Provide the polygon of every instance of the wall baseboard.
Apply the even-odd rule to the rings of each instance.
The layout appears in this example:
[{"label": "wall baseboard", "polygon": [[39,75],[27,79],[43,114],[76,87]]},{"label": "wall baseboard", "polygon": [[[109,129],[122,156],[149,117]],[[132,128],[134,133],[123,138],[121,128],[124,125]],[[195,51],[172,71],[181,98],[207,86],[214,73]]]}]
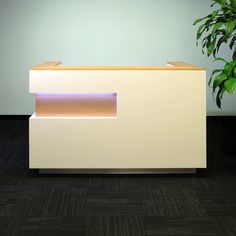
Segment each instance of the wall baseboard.
[{"label": "wall baseboard", "polygon": [[209,117],[210,116],[221,116],[219,117],[226,116],[236,116],[236,113],[234,112],[224,112],[224,113],[221,111],[217,112],[207,112],[207,116]]},{"label": "wall baseboard", "polygon": [[[30,119],[28,118],[32,115],[0,115],[0,120],[25,120]],[[225,119],[235,119],[236,117],[236,115],[221,115],[223,116],[215,115],[208,115],[206,116],[207,120],[214,119],[220,120],[220,119],[224,120]]]},{"label": "wall baseboard", "polygon": [[28,118],[32,115],[0,115],[0,120],[25,120],[30,119]]}]

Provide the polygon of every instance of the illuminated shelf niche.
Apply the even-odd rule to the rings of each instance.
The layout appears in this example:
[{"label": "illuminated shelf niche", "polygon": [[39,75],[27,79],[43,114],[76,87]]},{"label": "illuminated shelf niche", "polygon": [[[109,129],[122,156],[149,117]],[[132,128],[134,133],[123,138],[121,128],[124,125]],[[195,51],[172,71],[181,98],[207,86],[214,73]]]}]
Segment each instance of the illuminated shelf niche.
[{"label": "illuminated shelf niche", "polygon": [[117,117],[117,93],[78,93],[74,94],[60,93],[49,94],[43,93],[37,93],[36,96],[36,116],[39,117],[89,117]]}]

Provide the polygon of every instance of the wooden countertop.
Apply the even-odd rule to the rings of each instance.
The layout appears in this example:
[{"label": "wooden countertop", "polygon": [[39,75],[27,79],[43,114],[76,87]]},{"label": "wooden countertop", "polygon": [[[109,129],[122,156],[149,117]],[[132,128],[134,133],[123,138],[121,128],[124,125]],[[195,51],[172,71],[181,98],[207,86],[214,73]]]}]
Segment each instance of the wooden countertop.
[{"label": "wooden countertop", "polygon": [[30,69],[33,70],[205,70],[207,69],[203,67],[199,67],[191,64],[175,61],[177,62],[167,62],[167,66],[67,66],[61,65],[61,61],[53,61],[51,62],[46,62],[35,66]]}]

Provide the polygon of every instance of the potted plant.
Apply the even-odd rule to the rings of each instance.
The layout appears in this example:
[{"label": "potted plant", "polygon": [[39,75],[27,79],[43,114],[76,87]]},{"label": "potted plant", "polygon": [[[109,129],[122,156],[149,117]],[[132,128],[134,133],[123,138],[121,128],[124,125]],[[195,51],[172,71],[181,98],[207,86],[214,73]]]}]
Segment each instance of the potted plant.
[{"label": "potted plant", "polygon": [[[213,97],[215,100],[218,107],[221,108],[221,101],[225,92],[232,94],[235,92],[236,88],[236,0],[213,0],[213,4],[210,6],[212,7],[216,5],[216,9],[211,13],[205,17],[196,20],[193,24],[195,25],[201,23],[197,30],[197,36],[196,34],[197,43],[201,39],[202,50],[203,54],[207,54],[208,57],[212,55],[215,58],[214,61],[222,61],[224,64],[223,68],[219,69],[216,69],[213,71],[209,81],[209,86],[211,86],[213,91]],[[220,48],[223,44],[227,44],[232,52],[232,61],[227,61],[223,58],[217,58],[216,56]]]}]

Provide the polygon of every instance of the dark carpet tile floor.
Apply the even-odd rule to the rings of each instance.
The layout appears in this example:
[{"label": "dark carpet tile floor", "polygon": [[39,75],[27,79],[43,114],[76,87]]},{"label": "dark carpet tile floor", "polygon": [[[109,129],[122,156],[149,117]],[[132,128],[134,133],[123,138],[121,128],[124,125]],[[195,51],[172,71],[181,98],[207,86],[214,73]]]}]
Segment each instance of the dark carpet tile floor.
[{"label": "dark carpet tile floor", "polygon": [[174,175],[85,175],[39,175],[36,170],[28,170],[28,121],[23,119],[6,120],[0,119],[0,235],[41,235],[48,235],[65,236],[69,235],[108,236],[172,236],[236,236],[236,158],[235,149],[236,117],[207,117],[207,146],[208,166],[207,170],[198,170],[198,174]]}]

